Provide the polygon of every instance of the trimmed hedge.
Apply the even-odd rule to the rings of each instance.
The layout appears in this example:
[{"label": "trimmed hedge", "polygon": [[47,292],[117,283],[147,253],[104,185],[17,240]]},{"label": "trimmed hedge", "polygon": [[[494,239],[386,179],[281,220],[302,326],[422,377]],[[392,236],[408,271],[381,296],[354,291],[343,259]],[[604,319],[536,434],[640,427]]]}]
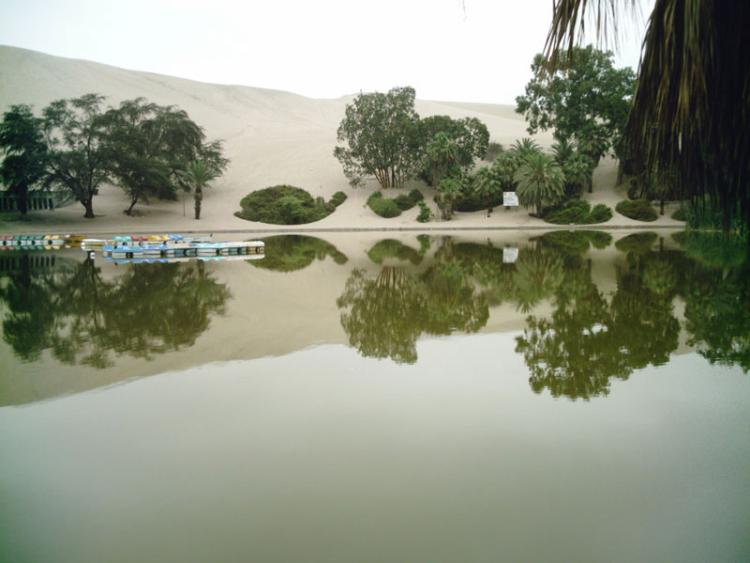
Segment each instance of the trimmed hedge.
[{"label": "trimmed hedge", "polygon": [[402,211],[409,210],[424,199],[423,195],[418,189],[413,189],[407,194],[401,194],[394,198],[387,198],[379,191],[373,193],[367,200],[367,205],[378,215],[385,218],[392,218],[400,215]]},{"label": "trimmed hedge", "polygon": [[234,214],[238,217],[247,220],[273,224],[289,225],[310,223],[323,219],[332,213],[337,205],[333,199],[340,200],[336,195],[327,203],[320,197],[314,198],[306,191],[297,187],[286,185],[278,185],[251,192],[240,201],[241,210]]},{"label": "trimmed hedge", "polygon": [[602,223],[610,220],[613,216],[612,211],[609,207],[603,204],[598,204],[592,209],[588,201],[578,199],[574,199],[567,202],[561,206],[545,213],[544,220],[549,223],[556,224],[591,224]]},{"label": "trimmed hedge", "polygon": [[617,212],[629,218],[640,221],[650,222],[655,221],[658,217],[657,211],[653,207],[649,201],[644,199],[638,199],[634,200],[624,200],[618,203],[615,208]]}]

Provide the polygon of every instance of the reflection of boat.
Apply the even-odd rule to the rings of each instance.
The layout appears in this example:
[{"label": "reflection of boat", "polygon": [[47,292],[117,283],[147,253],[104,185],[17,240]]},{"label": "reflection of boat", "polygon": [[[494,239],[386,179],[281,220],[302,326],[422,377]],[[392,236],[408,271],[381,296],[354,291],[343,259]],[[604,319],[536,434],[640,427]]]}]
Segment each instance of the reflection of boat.
[{"label": "reflection of boat", "polygon": [[85,250],[101,248],[103,255],[114,260],[152,260],[186,258],[194,257],[207,258],[230,256],[263,256],[265,244],[261,241],[209,242],[207,237],[184,237],[180,235],[153,235],[148,237],[121,236],[105,241],[99,247],[99,240],[89,245],[87,240],[81,247]]},{"label": "reflection of boat", "polygon": [[40,235],[4,235],[0,236],[0,250],[13,250],[17,249],[30,250],[54,250],[62,248],[66,242],[66,237],[61,235]]},{"label": "reflection of boat", "polygon": [[127,264],[136,264],[147,263],[151,264],[162,263],[173,263],[186,262],[194,260],[207,261],[225,261],[240,260],[244,261],[253,260],[259,260],[264,258],[264,254],[260,253],[256,254],[232,255],[194,256],[171,257],[153,258],[144,256],[140,256],[128,258],[120,258],[113,255],[104,257],[107,262],[111,262],[118,265]]}]

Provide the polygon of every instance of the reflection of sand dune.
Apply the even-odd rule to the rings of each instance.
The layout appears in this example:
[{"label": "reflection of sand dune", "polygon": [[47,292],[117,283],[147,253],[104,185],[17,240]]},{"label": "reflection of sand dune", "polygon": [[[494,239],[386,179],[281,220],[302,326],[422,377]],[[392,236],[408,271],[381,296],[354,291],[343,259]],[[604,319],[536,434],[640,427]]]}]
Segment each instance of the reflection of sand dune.
[{"label": "reflection of sand dune", "polygon": [[[302,269],[290,272],[272,271],[242,262],[211,262],[205,266],[219,284],[226,284],[231,296],[227,302],[225,316],[212,316],[208,327],[191,347],[155,355],[149,361],[125,355],[116,358],[115,365],[104,369],[61,364],[46,351],[39,362],[19,363],[7,343],[0,341],[0,404],[19,404],[110,385],[133,378],[182,369],[206,363],[280,355],[322,344],[348,344],[348,338],[342,327],[336,300],[341,296],[352,269],[362,269],[368,277],[376,277],[381,268],[366,255],[379,239],[377,234],[352,236],[340,234],[326,237],[326,252]],[[505,303],[489,309],[489,318],[481,333],[521,332],[525,326],[527,314],[522,312],[512,303]],[[591,253],[592,273],[597,286],[608,296],[615,290],[615,265],[622,256],[611,247]],[[509,233],[504,236],[489,232],[486,236],[477,235],[452,237],[455,243],[472,242],[485,245],[489,240],[496,249],[508,245],[522,248],[529,243],[524,235]],[[438,244],[434,241],[419,266],[403,260],[402,266],[418,273],[429,267]],[[101,262],[102,278],[111,281],[123,275],[124,268]],[[414,249],[421,248],[414,234],[393,234],[393,238]],[[550,302],[546,300],[534,307],[534,315],[548,316],[551,311]],[[80,258],[79,252],[67,251],[62,258],[66,263]],[[341,254],[347,257],[347,261],[338,263],[330,256]]]}]

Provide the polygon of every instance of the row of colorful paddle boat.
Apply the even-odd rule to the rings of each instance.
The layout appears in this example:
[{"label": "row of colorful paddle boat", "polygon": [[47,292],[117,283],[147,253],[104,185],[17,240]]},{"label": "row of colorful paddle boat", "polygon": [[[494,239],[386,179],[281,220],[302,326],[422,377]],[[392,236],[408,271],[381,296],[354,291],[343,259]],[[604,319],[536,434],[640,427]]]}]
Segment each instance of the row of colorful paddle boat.
[{"label": "row of colorful paddle boat", "polygon": [[101,252],[103,256],[114,261],[166,261],[195,258],[206,259],[230,257],[262,257],[264,253],[264,242],[257,241],[216,242],[205,236],[185,236],[177,234],[165,234],[163,235],[127,235],[115,236],[110,239],[86,238],[79,235],[0,235],[0,249],[35,250],[51,250],[76,246],[87,252]]}]

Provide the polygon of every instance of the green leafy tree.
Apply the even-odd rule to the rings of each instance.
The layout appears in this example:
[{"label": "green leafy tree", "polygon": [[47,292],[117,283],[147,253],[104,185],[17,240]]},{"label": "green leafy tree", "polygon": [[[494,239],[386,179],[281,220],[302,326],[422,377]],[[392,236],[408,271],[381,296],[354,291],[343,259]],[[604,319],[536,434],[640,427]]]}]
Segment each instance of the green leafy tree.
[{"label": "green leafy tree", "polygon": [[44,139],[41,120],[33,115],[31,107],[26,105],[14,105],[3,114],[3,118],[0,124],[0,153],[5,154],[0,166],[0,180],[15,197],[20,215],[26,215],[28,208],[28,195],[30,190],[39,185],[41,181],[45,176],[48,156],[46,143]]},{"label": "green leafy tree", "polygon": [[[489,145],[489,132],[485,124],[475,118],[454,119],[444,115],[437,115],[424,118],[419,121],[418,132],[420,146],[424,151],[429,143],[439,134],[447,136],[453,143],[455,147],[455,164],[466,172],[472,167],[476,159],[482,159],[487,153]],[[432,181],[429,172],[429,167],[424,167],[422,174],[431,185],[435,186],[439,181]]]},{"label": "green leafy tree", "polygon": [[531,68],[533,76],[526,87],[525,94],[516,98],[516,111],[524,115],[529,124],[528,133],[552,129],[557,140],[573,140],[596,164],[607,151],[614,149],[622,136],[632,102],[635,86],[635,76],[631,68],[616,69],[613,65],[613,55],[588,46],[584,48],[573,48],[569,58],[554,52],[551,56],[559,63],[553,67],[549,59],[540,54],[535,56]]},{"label": "green leafy tree", "polygon": [[539,152],[530,154],[519,168],[516,174],[516,180],[518,184],[517,192],[520,203],[526,207],[534,206],[537,215],[541,216],[542,210],[545,205],[552,205],[560,201],[564,195],[564,186],[565,178],[562,170],[551,156]]},{"label": "green leafy tree", "polygon": [[105,97],[97,94],[87,94],[74,99],[54,101],[43,110],[43,125],[49,153],[49,173],[44,180],[47,184],[70,192],[73,196],[85,209],[84,218],[94,218],[93,200],[101,185],[111,178],[110,152],[107,148],[107,130],[102,105]]},{"label": "green leafy tree", "polygon": [[[193,191],[196,201],[196,218],[199,218],[203,187],[223,171],[228,162],[221,154],[221,142],[206,143],[204,130],[190,119],[186,112],[170,106],[161,106],[147,102],[143,97],[122,102],[117,109],[110,109],[103,117],[108,130],[107,144],[112,175],[129,196],[131,204],[125,213],[130,214],[138,201],[147,201],[151,196],[163,199],[175,199],[178,189]],[[202,182],[196,189],[196,179]]]},{"label": "green leafy tree", "polygon": [[420,155],[419,134],[418,129],[419,117],[414,108],[415,92],[412,87],[392,88],[387,94],[380,93],[360,94],[346,107],[344,119],[340,123],[337,134],[338,141],[346,145],[335,147],[334,156],[341,162],[345,174],[353,185],[360,184],[364,176],[374,176],[383,188],[402,186],[405,180],[415,173],[419,165]]}]

